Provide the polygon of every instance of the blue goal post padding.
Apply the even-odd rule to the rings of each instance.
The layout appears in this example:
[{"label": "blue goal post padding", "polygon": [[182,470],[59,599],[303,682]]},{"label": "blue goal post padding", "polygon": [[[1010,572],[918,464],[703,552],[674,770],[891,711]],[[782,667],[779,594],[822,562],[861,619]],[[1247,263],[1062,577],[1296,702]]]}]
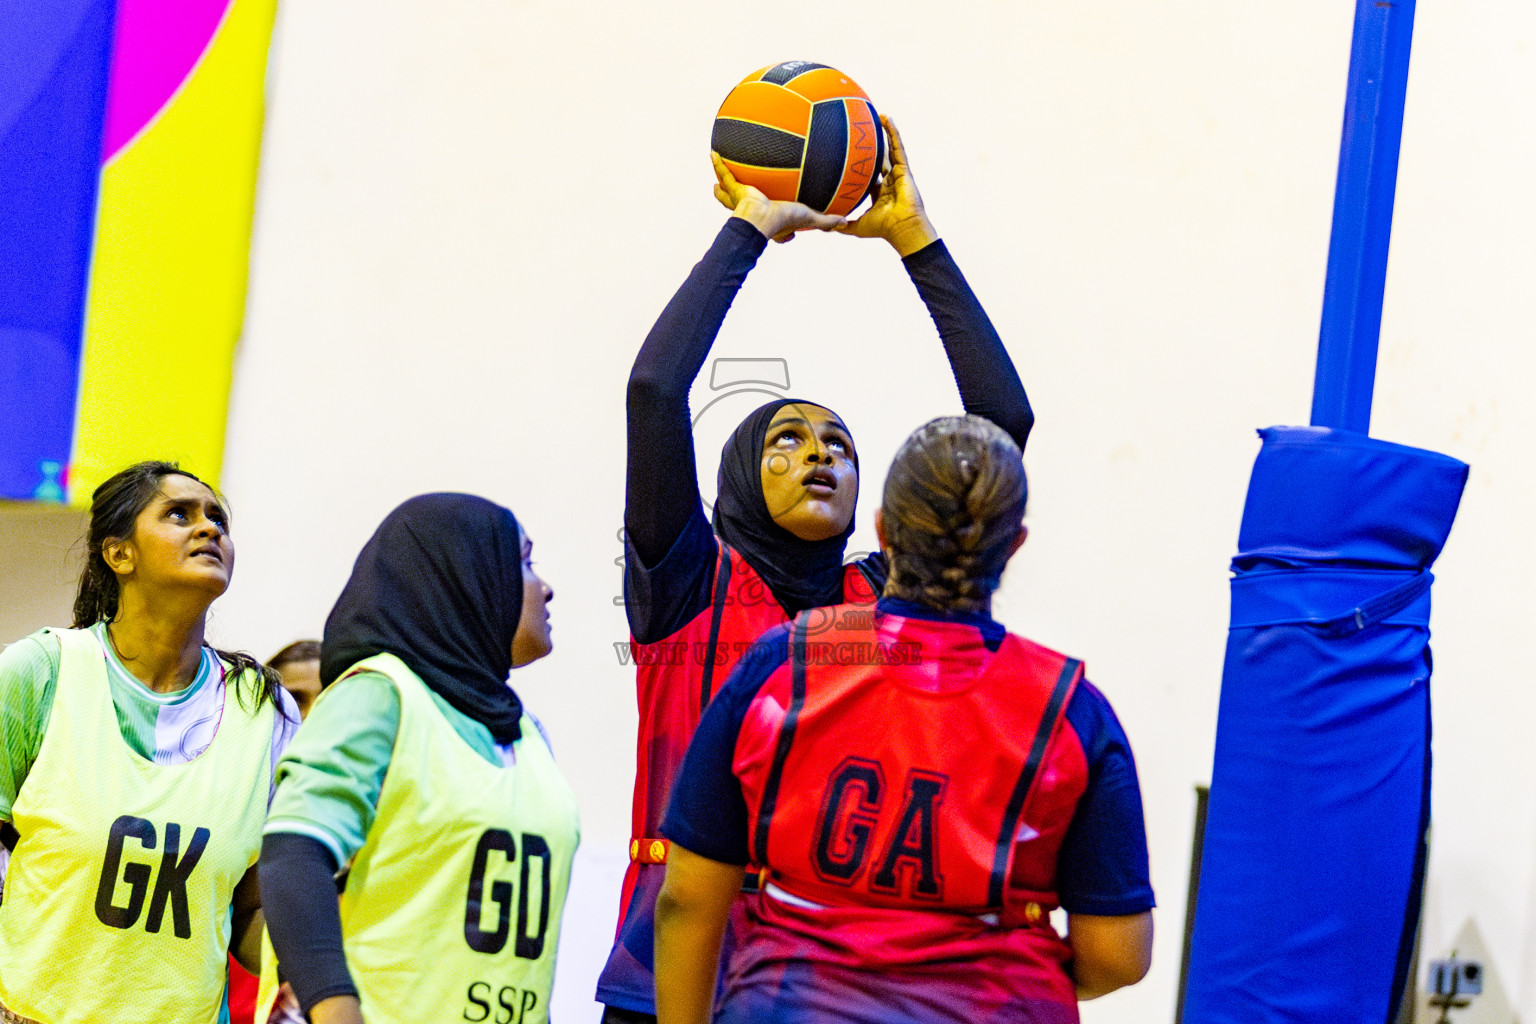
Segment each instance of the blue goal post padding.
[{"label": "blue goal post padding", "polygon": [[1405,983],[1421,897],[1429,796],[1429,573],[1454,521],[1469,467],[1449,457],[1324,427],[1274,427],[1259,431],[1263,441],[1252,476],[1233,568],[1231,618],[1221,693],[1213,774],[1192,940],[1183,1024],[1299,1024],[1303,1022],[1391,1022]]}]

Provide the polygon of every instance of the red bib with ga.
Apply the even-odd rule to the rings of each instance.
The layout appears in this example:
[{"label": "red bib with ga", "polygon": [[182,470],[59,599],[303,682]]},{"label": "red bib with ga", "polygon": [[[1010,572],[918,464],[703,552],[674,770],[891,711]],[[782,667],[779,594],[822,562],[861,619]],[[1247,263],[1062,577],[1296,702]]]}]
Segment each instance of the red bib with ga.
[{"label": "red bib with ga", "polygon": [[1009,633],[993,653],[974,625],[907,618],[892,613],[861,629],[832,624],[819,630],[803,615],[792,626],[789,661],[765,683],[743,721],[734,759],[749,810],[754,858],[769,868],[769,886],[753,905],[754,913],[793,932],[823,936],[828,942],[815,955],[849,963],[913,963],[1007,952],[1024,931],[1050,932],[1046,916],[1055,906],[1056,856],[1086,781],[1085,767],[1061,739],[1067,705],[1082,674],[1081,663]]}]

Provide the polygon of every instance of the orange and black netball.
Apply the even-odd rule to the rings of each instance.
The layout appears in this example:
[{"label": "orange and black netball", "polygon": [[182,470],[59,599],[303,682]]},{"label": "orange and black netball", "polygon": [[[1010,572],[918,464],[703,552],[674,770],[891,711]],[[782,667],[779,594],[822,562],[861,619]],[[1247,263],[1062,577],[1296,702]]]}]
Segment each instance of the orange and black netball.
[{"label": "orange and black netball", "polygon": [[798,201],[818,211],[839,216],[848,214],[877,189],[886,153],[884,132],[872,103],[860,87],[838,69],[806,61],[793,61],[762,68],[747,77],[728,94],[715,119],[711,144],[738,181],[756,187],[772,200]]}]

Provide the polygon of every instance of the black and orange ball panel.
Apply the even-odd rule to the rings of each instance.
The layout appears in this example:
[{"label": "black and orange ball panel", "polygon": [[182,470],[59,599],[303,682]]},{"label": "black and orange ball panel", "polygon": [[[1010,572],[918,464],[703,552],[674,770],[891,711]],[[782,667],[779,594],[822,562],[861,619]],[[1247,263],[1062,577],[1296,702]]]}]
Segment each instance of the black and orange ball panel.
[{"label": "black and orange ball panel", "polygon": [[738,181],[757,187],[772,200],[798,201],[818,211],[843,217],[877,189],[886,147],[883,129],[871,102],[859,86],[836,69],[810,62],[792,61],[763,68],[748,76],[728,94],[714,121],[712,146]]}]

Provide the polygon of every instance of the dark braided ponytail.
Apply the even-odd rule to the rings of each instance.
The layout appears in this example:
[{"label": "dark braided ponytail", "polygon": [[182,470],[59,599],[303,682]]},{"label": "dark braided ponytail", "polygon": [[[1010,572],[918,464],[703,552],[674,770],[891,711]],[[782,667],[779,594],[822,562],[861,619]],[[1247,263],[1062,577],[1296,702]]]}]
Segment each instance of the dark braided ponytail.
[{"label": "dark braided ponytail", "polygon": [[882,507],[890,576],[884,594],[946,611],[975,612],[985,610],[1018,536],[1027,498],[1027,485],[1020,449],[1004,431],[984,418],[968,415],[936,418],[914,432],[898,451],[885,483]]},{"label": "dark braided ponytail", "polygon": [[[73,611],[73,628],[86,629],[100,622],[111,622],[118,613],[119,590],[117,578],[103,558],[103,546],[110,540],[132,537],[138,515],[156,498],[164,477],[175,474],[203,483],[198,477],[168,461],[144,461],[126,468],[99,485],[92,494],[91,516],[86,539],[86,564],[82,572]],[[270,699],[281,715],[285,711],[278,697],[279,675],[247,653],[218,650],[210,647],[229,667],[232,681],[252,680],[254,685],[234,688],[240,703],[251,711]]]}]

